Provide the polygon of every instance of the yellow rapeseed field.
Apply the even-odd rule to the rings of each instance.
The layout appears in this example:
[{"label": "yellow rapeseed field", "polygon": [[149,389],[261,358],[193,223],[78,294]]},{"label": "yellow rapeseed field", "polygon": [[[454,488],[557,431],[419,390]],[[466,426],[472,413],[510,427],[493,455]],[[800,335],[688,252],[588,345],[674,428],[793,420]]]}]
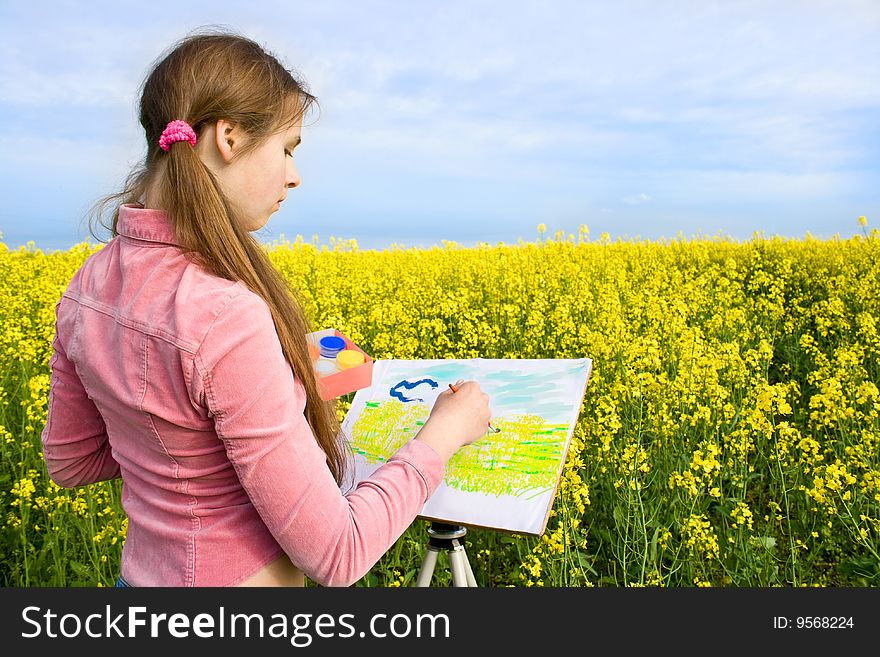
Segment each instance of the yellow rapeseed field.
[{"label": "yellow rapeseed field", "polygon": [[[841,240],[766,238],[760,233],[745,243],[722,238],[611,241],[606,233],[593,241],[584,225],[576,235],[546,236],[541,224],[537,241],[464,248],[450,241],[431,249],[360,250],[354,240],[275,242],[265,247],[274,263],[296,287],[315,329],[337,327],[377,359],[492,358],[593,358],[593,370],[546,533],[538,538],[471,529],[466,544],[478,584],[485,586],[870,586],[880,585],[880,332],[880,234],[861,216],[862,236]],[[55,304],[75,271],[96,248],[83,243],[66,252],[43,253],[31,245],[11,251],[0,242],[0,512],[0,583],[6,586],[107,586],[115,580],[126,529],[118,481],[62,490],[48,479],[40,452],[40,434],[45,424]],[[413,584],[426,542],[425,521],[417,521],[358,585],[404,586]],[[437,568],[434,584],[450,583],[448,569]],[[351,394],[338,402],[340,419],[350,406]]]}]

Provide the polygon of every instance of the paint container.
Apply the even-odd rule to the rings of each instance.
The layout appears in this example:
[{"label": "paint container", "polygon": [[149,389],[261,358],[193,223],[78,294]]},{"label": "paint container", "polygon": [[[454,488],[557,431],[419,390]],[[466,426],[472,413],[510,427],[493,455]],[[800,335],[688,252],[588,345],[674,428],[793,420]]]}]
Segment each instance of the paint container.
[{"label": "paint container", "polygon": [[314,365],[315,373],[320,377],[335,374],[338,370],[336,362],[337,361],[322,357],[315,361]]},{"label": "paint container", "polygon": [[318,343],[319,351],[319,357],[315,363],[315,370],[319,377],[335,374],[340,370],[336,359],[338,354],[345,350],[345,340],[337,336],[327,336],[320,339]]},{"label": "paint container", "polygon": [[319,340],[320,357],[331,359],[335,359],[338,354],[346,348],[345,340],[338,336],[326,336]]},{"label": "paint container", "polygon": [[370,386],[372,382],[372,373],[373,359],[343,334],[333,328],[329,328],[307,334],[306,338],[321,398],[325,400],[333,399]]},{"label": "paint container", "polygon": [[344,370],[359,366],[365,362],[365,357],[362,352],[352,349],[344,349],[337,354],[336,359],[336,365],[339,370]]}]

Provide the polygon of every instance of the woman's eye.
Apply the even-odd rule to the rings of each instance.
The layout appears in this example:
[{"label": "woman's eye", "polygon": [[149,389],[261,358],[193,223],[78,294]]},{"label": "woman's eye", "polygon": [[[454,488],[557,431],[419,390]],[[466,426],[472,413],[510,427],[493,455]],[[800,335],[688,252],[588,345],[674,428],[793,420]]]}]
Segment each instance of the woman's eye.
[{"label": "woman's eye", "polygon": [[290,157],[292,157],[292,153],[290,150],[286,149],[285,148],[284,154],[285,152],[285,156]]}]

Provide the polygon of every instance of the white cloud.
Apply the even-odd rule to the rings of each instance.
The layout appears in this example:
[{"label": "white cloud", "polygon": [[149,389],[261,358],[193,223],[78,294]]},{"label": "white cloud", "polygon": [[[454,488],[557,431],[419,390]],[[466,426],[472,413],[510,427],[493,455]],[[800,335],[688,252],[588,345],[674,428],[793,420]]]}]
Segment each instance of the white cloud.
[{"label": "white cloud", "polygon": [[[322,129],[334,131],[340,126],[340,142],[366,149],[402,150],[427,155],[481,152],[503,154],[556,151],[589,160],[632,157],[644,161],[648,153],[667,166],[687,165],[689,148],[697,159],[738,168],[760,166],[816,170],[845,166],[865,148],[848,133],[848,117],[837,118],[838,111],[880,104],[880,77],[871,63],[879,50],[870,36],[871,4],[855,3],[859,17],[813,4],[764,5],[751,3],[697,3],[689,10],[632,2],[613,7],[557,5],[552,13],[521,7],[507,13],[480,11],[461,22],[460,7],[453,3],[451,17],[431,16],[432,28],[397,25],[395,40],[382,39],[384,28],[369,24],[363,30],[377,32],[375,40],[355,39],[343,48],[303,62],[302,69],[313,84],[329,117]],[[411,77],[431,82],[414,90],[396,84]]]},{"label": "white cloud", "polygon": [[133,106],[136,90],[148,66],[166,44],[156,39],[153,27],[140,27],[134,23],[124,27],[83,19],[66,21],[62,11],[57,15],[51,12],[31,26],[8,24],[0,31],[0,98],[4,104],[53,107],[74,106]]},{"label": "white cloud", "polygon": [[14,154],[14,158],[3,158],[4,173],[32,171],[35,177],[44,180],[46,185],[52,185],[54,180],[87,176],[123,178],[142,155],[138,153],[134,140],[104,141],[75,137],[64,137],[52,135],[20,135],[0,134],[0,153]]},{"label": "white cloud", "polygon": [[807,201],[854,193],[856,187],[865,183],[861,176],[855,177],[848,172],[793,173],[767,170],[737,171],[722,170],[693,170],[659,175],[653,179],[654,184],[663,187],[665,197],[683,199],[689,193],[696,202],[715,199],[719,202],[767,202],[772,200],[794,202]]},{"label": "white cloud", "polygon": [[119,72],[107,71],[102,73],[77,71],[59,73],[13,66],[3,66],[0,70],[0,96],[4,103],[11,103],[19,105],[57,107],[62,106],[106,106],[110,105],[131,106],[134,101],[133,85],[131,81]]},{"label": "white cloud", "polygon": [[[218,17],[265,44],[304,76],[321,104],[321,122],[306,129],[304,150],[317,157],[406,183],[409,175],[458,176],[498,182],[566,184],[572,189],[588,189],[603,212],[618,202],[660,209],[670,198],[803,200],[863,189],[847,169],[878,165],[867,116],[880,107],[880,41],[880,7],[876,0],[817,1],[656,3],[648,0],[611,3],[553,2],[548,5],[451,1],[431,7],[397,2],[292,4],[288,2],[175,4],[156,0],[148,13],[109,3],[89,3],[80,20],[74,3],[61,13],[22,3],[11,21],[0,20],[0,116],[47,108],[47,115],[67,107],[109,107],[131,116],[137,86],[153,58],[189,29]],[[41,158],[52,158],[54,166],[80,167],[85,153],[92,163],[108,158],[122,165],[141,144],[82,143],[52,133],[52,126],[40,125],[38,134],[2,137],[0,147],[32,150],[22,162],[39,169]]]},{"label": "white cloud", "polygon": [[622,199],[623,203],[630,205],[638,205],[643,204],[651,200],[650,196],[644,193],[639,193],[639,194],[626,197]]}]

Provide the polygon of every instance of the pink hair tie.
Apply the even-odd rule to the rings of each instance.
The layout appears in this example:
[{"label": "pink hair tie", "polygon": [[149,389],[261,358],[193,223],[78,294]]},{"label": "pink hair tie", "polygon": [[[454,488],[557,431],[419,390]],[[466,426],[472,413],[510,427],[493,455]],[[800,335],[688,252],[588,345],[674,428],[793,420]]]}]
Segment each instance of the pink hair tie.
[{"label": "pink hair tie", "polygon": [[174,120],[169,122],[163,131],[158,142],[163,151],[169,151],[171,144],[180,141],[188,141],[194,148],[197,139],[196,134],[192,127],[184,121],[180,120]]}]

